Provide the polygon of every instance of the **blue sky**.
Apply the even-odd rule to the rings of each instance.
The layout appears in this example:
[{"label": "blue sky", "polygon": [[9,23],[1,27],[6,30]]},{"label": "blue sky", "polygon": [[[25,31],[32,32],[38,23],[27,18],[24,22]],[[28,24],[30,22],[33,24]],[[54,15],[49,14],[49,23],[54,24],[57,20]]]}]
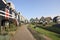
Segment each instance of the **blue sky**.
[{"label": "blue sky", "polygon": [[32,18],[38,17],[39,18],[42,16],[46,17],[49,16],[53,17],[59,15],[60,15],[60,0],[9,0],[7,1],[12,1],[14,4],[17,11],[20,11],[23,16],[29,19]]}]

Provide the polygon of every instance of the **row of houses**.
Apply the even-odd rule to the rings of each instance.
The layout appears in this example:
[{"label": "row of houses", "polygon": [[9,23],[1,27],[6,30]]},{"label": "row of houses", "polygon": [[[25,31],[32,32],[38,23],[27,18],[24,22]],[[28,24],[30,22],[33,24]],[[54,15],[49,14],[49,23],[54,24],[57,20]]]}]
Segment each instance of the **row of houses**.
[{"label": "row of houses", "polygon": [[5,26],[5,24],[11,24],[13,22],[14,24],[14,21],[16,25],[20,25],[21,22],[24,22],[28,20],[23,16],[22,16],[20,12],[17,12],[13,3],[11,2],[7,2],[7,0],[0,0],[0,26]]},{"label": "row of houses", "polygon": [[26,17],[22,16],[20,12],[19,12],[18,16],[19,14],[18,21],[20,21],[21,25],[22,23],[25,24],[23,23],[28,23],[28,19]]},{"label": "row of houses", "polygon": [[40,19],[36,18],[35,19],[31,18],[30,20],[31,24],[32,22],[37,23],[48,24],[54,22],[60,24],[60,16],[57,16],[53,18],[49,17],[43,17],[43,15]]},{"label": "row of houses", "polygon": [[[27,23],[28,21],[25,17],[21,15],[21,13],[16,11],[14,4],[10,2],[7,2],[7,0],[0,0],[0,33],[4,33],[6,29],[10,29],[11,26],[13,29],[13,25],[15,25],[15,27],[19,26],[23,23]],[[13,24],[12,26],[10,25]],[[3,30],[3,31],[2,32],[2,30]]]}]

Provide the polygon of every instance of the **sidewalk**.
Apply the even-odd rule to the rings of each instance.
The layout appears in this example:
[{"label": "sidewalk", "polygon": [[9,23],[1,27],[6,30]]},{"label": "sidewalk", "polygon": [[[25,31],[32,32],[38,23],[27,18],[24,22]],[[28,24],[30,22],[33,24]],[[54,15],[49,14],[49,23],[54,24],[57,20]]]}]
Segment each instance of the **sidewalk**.
[{"label": "sidewalk", "polygon": [[10,39],[12,40],[36,40],[27,28],[28,25],[24,25],[19,28],[18,29],[16,32],[16,34],[14,35],[15,36]]}]

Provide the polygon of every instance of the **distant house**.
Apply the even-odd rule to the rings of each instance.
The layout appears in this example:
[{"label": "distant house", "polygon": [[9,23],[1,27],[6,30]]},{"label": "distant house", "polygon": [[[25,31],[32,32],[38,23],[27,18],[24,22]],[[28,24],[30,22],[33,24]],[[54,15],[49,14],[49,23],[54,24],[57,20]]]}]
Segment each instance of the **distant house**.
[{"label": "distant house", "polygon": [[53,22],[52,18],[50,17],[46,17],[45,20],[45,22],[49,23]]},{"label": "distant house", "polygon": [[35,23],[39,23],[39,19],[37,18],[35,18],[34,21]]},{"label": "distant house", "polygon": [[42,16],[39,21],[41,24],[47,24],[53,22],[52,18],[50,17],[46,17],[46,18]]},{"label": "distant house", "polygon": [[40,24],[45,24],[45,18],[42,16],[39,21]]},{"label": "distant house", "polygon": [[57,23],[60,24],[60,16],[58,16],[57,19]]},{"label": "distant house", "polygon": [[53,18],[53,22],[60,24],[60,16],[57,16]]}]

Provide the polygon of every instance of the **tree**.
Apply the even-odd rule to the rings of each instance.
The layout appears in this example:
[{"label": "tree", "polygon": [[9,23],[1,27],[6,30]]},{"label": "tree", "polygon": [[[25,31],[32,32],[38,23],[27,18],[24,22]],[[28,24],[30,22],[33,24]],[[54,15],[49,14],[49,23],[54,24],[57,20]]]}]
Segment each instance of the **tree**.
[{"label": "tree", "polygon": [[34,23],[34,19],[32,17],[30,20],[30,23]]}]

